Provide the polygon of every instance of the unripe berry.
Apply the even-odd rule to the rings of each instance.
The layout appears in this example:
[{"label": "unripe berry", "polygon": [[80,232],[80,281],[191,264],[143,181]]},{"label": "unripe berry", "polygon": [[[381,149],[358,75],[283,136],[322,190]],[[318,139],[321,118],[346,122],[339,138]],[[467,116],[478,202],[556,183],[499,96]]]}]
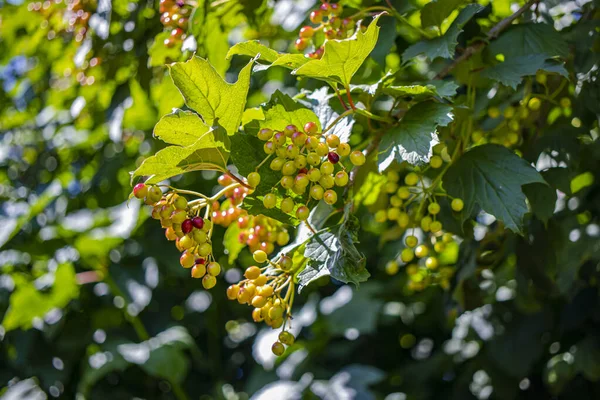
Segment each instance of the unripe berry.
[{"label": "unripe berry", "polygon": [[397,220],[398,226],[402,228],[406,228],[409,224],[410,223],[410,219],[409,215],[405,212],[403,212],[399,214]]},{"label": "unripe berry", "polygon": [[272,320],[276,320],[282,317],[283,315],[284,310],[282,306],[280,305],[275,305],[269,310],[268,314],[269,316]]},{"label": "unripe berry", "polygon": [[282,256],[279,262],[280,268],[285,271],[290,271],[293,266],[293,261],[291,257],[287,256]]},{"label": "unripe berry", "polygon": [[198,229],[193,231],[192,236],[195,242],[196,242],[199,244],[205,243],[208,239],[208,237],[207,233],[203,230]]},{"label": "unripe berry", "polygon": [[187,212],[184,210],[178,209],[180,210],[173,211],[170,217],[170,219],[173,223],[178,224],[182,224],[187,218]]},{"label": "unripe berry", "polygon": [[258,132],[257,137],[261,140],[265,141],[269,140],[273,136],[273,132],[271,129],[267,128],[263,128]]},{"label": "unripe berry", "polygon": [[413,260],[414,258],[414,254],[413,250],[409,248],[406,248],[402,250],[401,255],[400,257],[403,262],[407,263]]},{"label": "unripe berry", "polygon": [[397,220],[400,215],[400,209],[398,208],[392,207],[387,210],[387,218],[390,220]]},{"label": "unripe berry", "polygon": [[134,196],[139,199],[143,199],[148,193],[148,186],[143,183],[139,183],[134,186],[133,191]]},{"label": "unripe berry", "polygon": [[286,189],[290,189],[293,187],[294,183],[294,179],[293,177],[288,175],[289,176],[283,176],[280,181],[282,187]]},{"label": "unripe berry", "polygon": [[294,161],[295,167],[299,169],[303,169],[306,167],[307,163],[307,158],[303,155],[299,155],[295,157]]},{"label": "unripe berry", "polygon": [[464,203],[462,199],[458,198],[454,198],[451,203],[451,207],[454,211],[458,212],[462,211],[464,207]]},{"label": "unripe berry", "polygon": [[292,136],[292,141],[297,147],[301,147],[305,145],[307,139],[307,135],[305,133],[301,132],[294,132],[294,134]]},{"label": "unripe berry", "polygon": [[198,250],[198,255],[205,257],[212,253],[212,248],[211,244],[207,243],[202,243],[204,244],[199,245]]},{"label": "unripe berry", "polygon": [[257,293],[262,296],[266,298],[267,298],[272,296],[274,292],[274,288],[272,286],[268,285],[264,286],[262,286],[257,289]]},{"label": "unripe berry", "polygon": [[388,275],[394,275],[398,273],[399,267],[399,263],[394,260],[393,260],[386,263],[385,270]]},{"label": "unripe berry", "polygon": [[221,271],[221,267],[219,263],[215,262],[212,262],[208,264],[206,268],[208,273],[209,274],[213,276],[217,276],[219,275]]},{"label": "unripe berry", "polygon": [[321,173],[319,169],[313,168],[309,170],[307,174],[308,177],[311,182],[317,182],[321,177]]},{"label": "unripe berry", "polygon": [[337,153],[333,152],[329,152],[328,155],[328,160],[333,164],[337,164],[339,161],[340,157]]},{"label": "unripe berry", "polygon": [[416,246],[418,244],[418,240],[416,236],[411,235],[406,237],[405,242],[407,246],[412,248]]},{"label": "unripe berry", "polygon": [[272,193],[269,193],[265,195],[263,199],[263,205],[268,209],[274,208],[276,205],[277,199],[276,195]]},{"label": "unripe berry", "polygon": [[328,189],[332,188],[335,184],[335,183],[334,179],[332,175],[322,175],[320,179],[319,180],[319,184],[326,189]]},{"label": "unripe berry", "polygon": [[284,145],[286,141],[286,137],[285,133],[281,132],[277,132],[273,137],[273,139],[272,140],[276,147],[279,147]]},{"label": "unripe berry", "polygon": [[360,151],[355,151],[350,154],[350,160],[352,164],[356,166],[360,166],[364,164],[366,162],[366,158],[364,154]]},{"label": "unripe berry", "polygon": [[494,119],[499,117],[501,113],[500,114],[500,110],[496,107],[489,107],[487,113],[489,117]]},{"label": "unripe berry", "polygon": [[284,199],[283,199],[280,206],[281,211],[285,213],[291,213],[293,210],[295,204],[294,203],[293,199],[289,197],[288,197]]},{"label": "unripe berry", "polygon": [[430,225],[430,230],[432,233],[436,233],[441,231],[442,229],[442,223],[439,221],[432,221]]},{"label": "unripe berry", "polygon": [[285,127],[283,132],[287,137],[291,137],[293,134],[294,133],[298,131],[297,127],[295,125],[291,124]]},{"label": "unripe berry", "polygon": [[321,163],[321,156],[319,156],[316,152],[312,152],[307,155],[307,161],[309,165],[316,166]]},{"label": "unripe berry", "polygon": [[309,38],[313,37],[314,33],[314,29],[312,27],[308,26],[305,26],[301,28],[299,32],[299,36],[302,38]]},{"label": "unripe berry", "polygon": [[279,334],[279,341],[284,344],[289,346],[293,344],[295,340],[294,336],[290,332],[284,331]]},{"label": "unripe berry", "polygon": [[173,229],[172,227],[168,227],[165,231],[165,238],[166,236],[167,240],[172,241],[176,240],[178,236],[177,235]]},{"label": "unripe berry", "polygon": [[406,175],[404,180],[406,185],[411,186],[413,186],[417,184],[419,180],[419,176],[415,173],[413,172],[411,172]]},{"label": "unripe berry", "polygon": [[264,152],[269,155],[274,153],[275,151],[275,146],[273,142],[269,141],[264,144],[263,149]]},{"label": "unripe berry", "polygon": [[398,187],[397,183],[395,182],[389,181],[385,183],[384,188],[385,192],[391,194],[397,191]]},{"label": "unripe berry", "polygon": [[287,244],[289,242],[290,238],[290,236],[288,232],[286,232],[288,231],[278,232],[276,241],[279,246],[283,246]]},{"label": "unripe berry", "polygon": [[181,225],[181,229],[184,234],[186,234],[192,231],[194,226],[191,219],[187,219],[183,221]]},{"label": "unripe berry", "polygon": [[319,185],[315,185],[311,187],[310,191],[310,195],[313,199],[317,200],[321,200],[323,198],[324,192],[324,188]]},{"label": "unripe berry", "polygon": [[150,202],[155,203],[159,201],[162,197],[162,192],[160,188],[156,186],[153,186],[148,189],[147,198]]},{"label": "unripe berry", "polygon": [[308,39],[304,38],[299,38],[295,40],[294,45],[297,51],[304,51],[308,46],[310,42]]},{"label": "unripe berry", "polygon": [[439,203],[435,202],[437,203],[430,203],[428,206],[428,210],[429,214],[434,215],[438,214],[440,211],[440,207]]},{"label": "unripe berry", "polygon": [[283,355],[285,351],[285,347],[284,346],[281,342],[275,342],[272,346],[272,353],[277,356],[279,356]]},{"label": "unripe berry", "polygon": [[348,174],[344,171],[340,171],[338,172],[337,172],[334,179],[337,186],[346,186],[348,183],[349,179]]},{"label": "unripe berry", "polygon": [[331,162],[327,161],[326,161],[324,162],[323,162],[320,168],[320,172],[324,175],[328,175],[332,174],[334,170],[334,166]]},{"label": "unripe berry", "polygon": [[441,253],[445,248],[445,243],[444,245],[443,241],[439,241],[434,244],[434,249],[437,253]]},{"label": "unripe berry", "polygon": [[303,221],[307,219],[309,219],[308,218],[310,211],[307,206],[301,205],[296,211],[296,216],[299,220]]},{"label": "unripe berry", "polygon": [[187,236],[183,236],[179,241],[180,246],[184,249],[189,249],[195,246],[196,244],[194,240],[190,237],[186,235]]},{"label": "unripe berry", "polygon": [[429,252],[429,250],[427,246],[423,245],[420,245],[415,248],[415,254],[418,258],[422,258],[427,256]]},{"label": "unripe berry", "polygon": [[321,157],[327,156],[326,155],[329,153],[329,149],[326,143],[320,142],[315,150],[317,154]]},{"label": "unripe berry", "polygon": [[264,296],[257,295],[252,298],[251,303],[253,307],[260,308],[264,306],[267,302],[267,298],[263,297]]},{"label": "unripe berry", "polygon": [[259,292],[260,287],[261,287],[267,283],[267,276],[262,274],[260,275],[252,281],[257,287],[257,292]]},{"label": "unripe berry", "polygon": [[258,323],[259,322],[263,321],[264,319],[262,315],[261,310],[260,308],[256,308],[252,311],[252,315],[253,321]]},{"label": "unripe berry", "polygon": [[195,259],[194,255],[190,252],[186,251],[180,257],[180,263],[182,267],[187,268],[191,268],[195,263]]},{"label": "unripe berry", "polygon": [[256,188],[259,185],[261,178],[260,174],[257,172],[252,172],[248,175],[247,180],[248,178],[248,184],[252,187]]},{"label": "unripe berry", "polygon": [[245,272],[244,275],[247,279],[253,280],[259,277],[261,274],[260,268],[256,266],[250,266],[252,267],[248,267]]},{"label": "unripe berry", "polygon": [[343,9],[342,5],[339,3],[331,3],[329,7],[331,11],[334,15],[339,15],[342,13]]},{"label": "unripe berry", "polygon": [[340,142],[340,140],[338,136],[334,134],[330,134],[326,139],[327,145],[331,148],[335,148],[339,146]]},{"label": "unripe berry", "polygon": [[395,207],[401,207],[403,203],[401,199],[398,196],[394,195],[390,197],[390,204]]},{"label": "unripe berry", "polygon": [[444,233],[442,237],[442,242],[446,244],[452,243],[454,240],[453,235],[450,233]]},{"label": "unripe berry", "polygon": [[316,123],[314,122],[307,122],[304,126],[304,131],[307,135],[311,136],[316,134],[318,131],[318,127]]},{"label": "unripe berry", "polygon": [[349,155],[351,151],[351,147],[350,146],[348,143],[339,143],[341,144],[337,146],[336,151],[341,157],[344,157]]},{"label": "unripe berry", "polygon": [[306,174],[298,174],[295,179],[295,185],[297,185],[300,187],[307,187],[310,182]]},{"label": "unripe berry", "polygon": [[431,156],[430,163],[431,167],[435,169],[439,168],[443,165],[443,161],[441,157],[436,155],[432,157]]},{"label": "unripe berry", "polygon": [[332,205],[336,203],[337,201],[337,194],[335,191],[331,190],[327,190],[324,194],[323,197],[325,202],[328,204]]},{"label": "unripe berry", "polygon": [[258,250],[254,252],[253,255],[254,260],[258,263],[263,263],[267,261],[267,255],[264,251],[260,250]]},{"label": "unripe berry", "polygon": [[384,210],[379,210],[375,213],[374,218],[375,220],[380,223],[387,221],[387,212]]},{"label": "unripe berry", "polygon": [[217,280],[215,279],[217,278],[211,275],[207,274],[202,278],[202,284],[204,288],[208,290],[209,289],[213,288],[216,284]]},{"label": "unripe berry", "polygon": [[330,40],[335,39],[337,35],[336,31],[332,29],[328,29],[324,31],[324,33],[327,39]]},{"label": "unripe berry", "polygon": [[426,259],[425,264],[425,265],[428,269],[433,270],[437,269],[439,265],[438,259],[435,257],[430,257]]},{"label": "unripe berry", "polygon": [[194,278],[199,279],[204,277],[206,273],[206,268],[205,264],[195,264],[192,268],[191,272],[191,276]]},{"label": "unripe berry", "polygon": [[319,140],[317,137],[309,136],[306,140],[305,144],[308,149],[311,150],[315,150],[317,147],[320,141]]},{"label": "unripe berry", "polygon": [[229,300],[233,300],[237,299],[238,294],[240,290],[240,286],[236,284],[229,286],[226,293]]},{"label": "unripe berry", "polygon": [[404,200],[409,198],[411,193],[409,189],[410,188],[402,186],[404,187],[400,187],[397,191],[397,195],[399,198]]},{"label": "unripe berry", "polygon": [[296,168],[294,162],[292,161],[286,161],[281,170],[283,175],[291,175],[295,173],[296,172]]},{"label": "unripe berry", "polygon": [[316,10],[311,12],[309,18],[312,23],[317,24],[321,23],[323,19],[323,14],[318,10]]},{"label": "unripe berry", "polygon": [[430,228],[432,222],[432,218],[428,216],[427,216],[423,218],[422,217],[420,224],[422,230],[426,232],[427,232],[431,229]]}]

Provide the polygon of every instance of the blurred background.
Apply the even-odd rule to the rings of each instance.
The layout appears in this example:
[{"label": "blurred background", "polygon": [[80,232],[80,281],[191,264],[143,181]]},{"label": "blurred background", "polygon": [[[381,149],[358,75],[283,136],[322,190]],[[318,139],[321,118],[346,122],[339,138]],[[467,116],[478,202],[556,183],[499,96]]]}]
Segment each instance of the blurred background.
[{"label": "blurred background", "polygon": [[[187,34],[175,33],[162,16],[158,0],[50,0],[42,1],[0,0],[0,397],[4,399],[276,399],[440,399],[537,398],[600,399],[600,351],[597,346],[600,310],[593,262],[586,283],[570,291],[568,298],[536,299],[528,292],[517,293],[515,264],[509,262],[478,277],[476,298],[464,293],[446,292],[437,287],[408,296],[402,293],[406,277],[389,278],[383,267],[394,248],[378,249],[378,237],[366,234],[360,246],[368,257],[371,280],[357,289],[324,279],[304,290],[296,302],[294,331],[299,338],[287,357],[276,361],[270,350],[277,333],[251,321],[247,308],[227,301],[224,291],[252,261],[246,249],[231,264],[221,245],[225,229],[216,229],[214,247],[227,271],[214,290],[206,291],[178,264],[178,250],[165,240],[160,224],[149,222],[149,210],[128,199],[131,190],[129,172],[162,145],[150,134],[159,118],[184,102],[170,79],[165,63],[186,60],[194,53],[207,58],[228,81],[234,80],[247,59],[225,59],[231,44],[256,38],[280,51],[288,51],[316,1],[221,0],[188,2],[177,23]],[[382,20],[380,40],[372,58],[361,70],[362,80],[400,66],[400,53],[415,40],[415,32],[389,18]],[[271,68],[253,75],[247,107],[257,107],[278,89],[290,94],[320,86],[314,81],[299,81],[282,68]],[[203,171],[172,180],[181,188],[212,194],[217,185],[217,174]],[[566,26],[592,6],[583,1],[548,1],[547,8],[559,6],[556,19]],[[597,232],[561,258],[582,265],[590,259],[578,260],[581,249],[597,245]],[[500,18],[511,13],[511,2],[499,0],[487,8]],[[421,65],[407,71],[407,78],[427,78],[428,70]],[[392,1],[401,13],[415,8],[420,2]],[[598,205],[598,187],[587,185],[594,192],[580,202]],[[351,0],[346,4],[357,9],[379,2]]]}]

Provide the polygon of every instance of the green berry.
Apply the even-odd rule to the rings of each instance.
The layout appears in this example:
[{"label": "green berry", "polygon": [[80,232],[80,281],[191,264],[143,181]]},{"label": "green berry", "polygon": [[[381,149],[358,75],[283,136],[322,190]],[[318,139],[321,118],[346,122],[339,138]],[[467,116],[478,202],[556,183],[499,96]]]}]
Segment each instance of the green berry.
[{"label": "green berry", "polygon": [[255,188],[256,187],[259,185],[261,178],[260,174],[257,172],[253,172],[249,174],[247,179],[250,186]]},{"label": "green berry", "polygon": [[451,203],[451,207],[454,211],[458,212],[462,211],[464,207],[464,203],[462,199],[458,198],[454,198]]},{"label": "green berry", "polygon": [[336,185],[338,186],[342,186],[342,187],[347,185],[349,180],[348,174],[344,171],[340,171],[336,173],[334,180]]},{"label": "green berry", "polygon": [[323,196],[324,201],[328,204],[332,205],[336,203],[337,201],[337,194],[335,191],[331,190],[326,190]]},{"label": "green berry", "polygon": [[440,211],[440,207],[439,203],[430,203],[428,206],[428,210],[429,214],[434,215],[438,214]]},{"label": "green berry", "polygon": [[276,195],[272,193],[268,193],[268,194],[264,196],[263,200],[263,204],[266,208],[270,209],[275,207],[276,205],[277,199]]},{"label": "green berry", "polygon": [[430,162],[431,167],[435,169],[439,168],[443,165],[443,161],[441,157],[437,155],[431,157]]},{"label": "green berry", "polygon": [[293,199],[289,197],[283,199],[280,206],[281,211],[282,211],[285,213],[291,213],[293,210],[295,204],[294,203]]},{"label": "green berry", "polygon": [[318,185],[315,185],[311,187],[310,191],[310,195],[313,199],[317,200],[321,200],[323,198],[324,194],[324,190],[322,186]]},{"label": "green berry", "polygon": [[403,262],[407,263],[413,260],[414,258],[414,254],[413,250],[409,248],[406,248],[402,250],[401,255],[400,257]]},{"label": "green berry", "polygon": [[404,180],[406,185],[411,186],[412,186],[416,185],[419,181],[419,177],[416,173],[412,172],[408,173],[410,174],[407,174]]},{"label": "green berry", "polygon": [[364,164],[366,162],[366,158],[364,154],[360,151],[355,151],[350,154],[350,160],[352,164],[356,166],[360,166]]},{"label": "green berry", "polygon": [[407,246],[412,248],[416,246],[418,244],[418,240],[416,236],[410,235],[405,238],[405,242]]},{"label": "green berry", "polygon": [[285,347],[284,346],[281,342],[277,341],[272,346],[272,353],[277,356],[279,356],[283,355],[285,351]]},{"label": "green berry", "polygon": [[307,206],[302,205],[297,209],[296,214],[297,218],[302,221],[307,220],[310,213],[310,211]]},{"label": "green berry", "polygon": [[284,344],[289,346],[293,344],[295,340],[295,337],[290,332],[284,331],[279,334],[279,341]]},{"label": "green berry", "polygon": [[271,129],[267,128],[263,128],[258,132],[257,137],[261,140],[265,141],[269,140],[273,136],[273,132]]},{"label": "green berry", "polygon": [[423,245],[420,245],[415,248],[415,254],[418,258],[422,258],[427,256],[429,252],[429,250],[427,246]]}]

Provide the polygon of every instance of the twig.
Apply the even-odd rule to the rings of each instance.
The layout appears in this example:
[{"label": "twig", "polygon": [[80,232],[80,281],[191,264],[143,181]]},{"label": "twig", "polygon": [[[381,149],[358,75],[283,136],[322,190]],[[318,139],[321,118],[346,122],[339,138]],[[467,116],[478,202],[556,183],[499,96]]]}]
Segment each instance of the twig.
[{"label": "twig", "polygon": [[532,6],[540,0],[530,0],[513,14],[501,21],[490,30],[487,35],[485,41],[479,41],[466,48],[462,54],[449,64],[436,75],[434,79],[441,79],[448,75],[457,65],[466,60],[485,47],[488,42],[498,37],[501,32],[512,24],[513,21],[519,17]]}]

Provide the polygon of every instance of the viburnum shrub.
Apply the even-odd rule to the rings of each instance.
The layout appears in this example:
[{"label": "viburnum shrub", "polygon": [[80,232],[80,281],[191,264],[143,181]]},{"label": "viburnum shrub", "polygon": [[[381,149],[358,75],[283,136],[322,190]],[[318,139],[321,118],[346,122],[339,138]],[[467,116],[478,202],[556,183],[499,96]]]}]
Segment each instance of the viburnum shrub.
[{"label": "viburnum shrub", "polygon": [[[530,1],[496,25],[475,22],[486,18],[484,6],[467,3],[449,25],[443,23],[452,11],[439,1],[428,4],[421,12],[422,28],[410,27],[425,38],[406,49],[397,70],[371,72],[363,81],[365,63],[378,42],[382,20],[407,21],[388,4],[355,9],[340,2],[323,2],[307,16],[308,24],[300,28],[293,53],[280,53],[257,41],[241,42],[230,48],[227,57],[252,57],[233,84],[226,82],[204,58],[196,57],[169,65],[171,75],[188,108],[166,115],[157,123],[153,134],[170,146],[145,159],[133,173],[133,195],[152,207],[152,214],[181,253],[180,264],[208,290],[214,287],[222,270],[213,251],[212,235],[217,226],[237,226],[237,240],[224,242],[232,263],[245,245],[252,252],[255,265],[246,265],[242,280],[226,288],[227,298],[250,306],[253,320],[282,331],[271,350],[279,357],[295,340],[290,331],[295,293],[326,274],[339,282],[359,284],[369,279],[371,266],[355,244],[368,235],[379,237],[379,243],[397,242],[395,254],[384,265],[388,275],[406,274],[405,289],[410,294],[436,285],[442,290],[450,289],[457,270],[469,255],[461,243],[474,235],[482,211],[499,222],[484,235],[524,234],[524,217],[547,220],[557,193],[523,155],[537,140],[541,124],[571,116],[571,96],[576,92],[564,62],[563,45],[550,25],[531,23],[524,17],[536,2]],[[293,97],[276,89],[269,101],[256,108],[244,107],[252,78],[268,68],[285,68],[305,87]],[[205,170],[219,171],[221,189],[214,195],[175,188],[167,181],[174,176]],[[161,22],[174,33],[164,44],[171,47],[183,36],[190,7],[185,2],[161,1]],[[439,62],[428,80],[411,80],[407,65],[454,57],[457,41],[467,24],[481,36],[452,61]]]}]

